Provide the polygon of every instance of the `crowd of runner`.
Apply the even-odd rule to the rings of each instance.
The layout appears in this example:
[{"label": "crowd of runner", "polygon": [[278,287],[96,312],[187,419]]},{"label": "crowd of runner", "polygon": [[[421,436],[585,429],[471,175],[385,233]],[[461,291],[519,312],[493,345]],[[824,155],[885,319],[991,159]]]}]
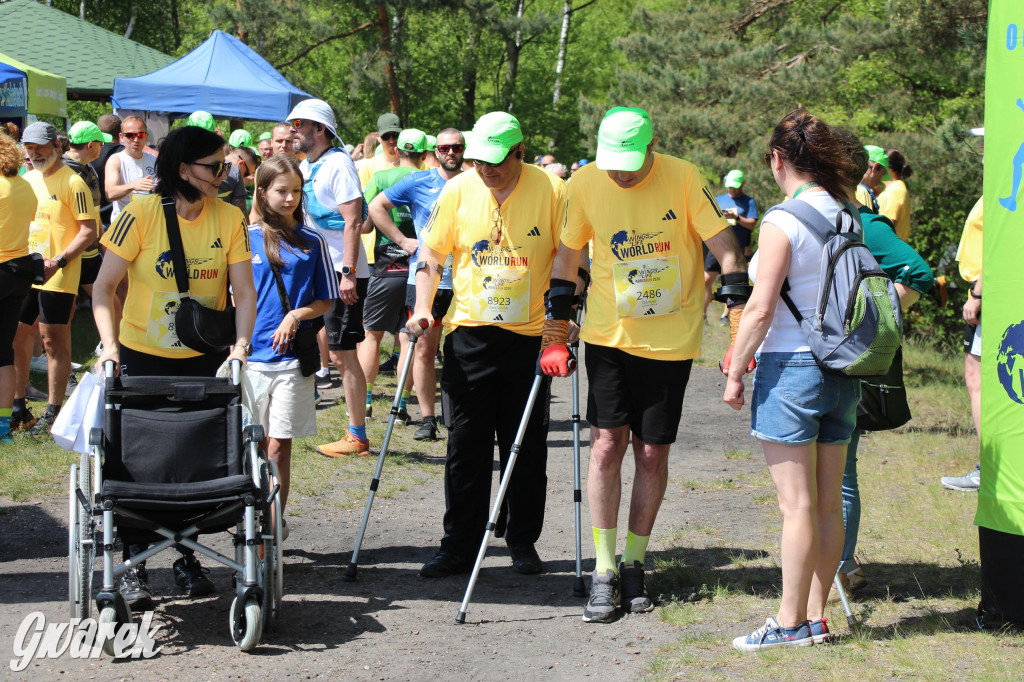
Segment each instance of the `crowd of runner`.
[{"label": "crowd of runner", "polygon": [[[837,568],[842,586],[854,591],[866,583],[854,556],[860,513],[856,468],[860,382],[820,371],[780,293],[786,280],[798,310],[813,311],[822,252],[795,215],[778,206],[762,214],[743,186],[749,169],[730,169],[717,196],[690,162],[659,152],[652,118],[641,108],[613,107],[600,122],[594,159],[560,163],[550,154],[529,156],[520,122],[508,112],[488,112],[468,132],[448,127],[430,135],[385,112],[358,146],[343,144],[331,106],[309,98],[258,140],[242,128],[224,138],[210,113],[195,112],[156,146],[142,117],[109,115],[59,131],[45,121],[0,130],[0,438],[22,431],[45,438],[74,382],[70,324],[82,301],[89,301],[100,339],[97,365],[111,359],[125,375],[211,375],[227,357],[247,361],[270,457],[277,462],[286,504],[293,438],[315,436],[319,391],[336,385],[330,366],[340,375],[349,425],[315,450],[328,457],[367,456],[376,376],[412,359],[407,383],[399,387],[397,424],[410,425],[409,401],[414,391],[420,412],[414,439],[433,440],[447,427],[443,531],[436,554],[419,571],[427,579],[469,572],[488,519],[495,442],[504,469],[536,374],[543,373],[542,390],[522,439],[499,527],[517,573],[540,574],[545,566],[535,547],[544,523],[550,381],[575,371],[569,344],[580,336],[589,381],[586,418],[592,427],[587,490],[596,559],[584,621],[602,623],[655,608],[645,580],[646,550],[667,485],[669,451],[677,435],[687,383],[713,300],[724,304],[719,321],[730,327],[724,400],[738,410],[744,403],[743,376],[754,371],[751,433],[762,441],[783,514],[783,592],[779,612],[733,645],[744,651],[830,640],[824,609]],[[909,165],[901,151],[869,145],[799,109],[779,121],[764,160],[782,196],[805,203],[829,221],[848,208],[906,308],[932,288],[932,270],[906,242],[910,234]],[[181,294],[173,263],[180,248],[192,297],[219,311],[233,304],[236,339],[225,349],[202,353],[181,343],[173,325]],[[965,370],[977,422],[981,284],[979,200],[965,230],[960,259],[973,290],[964,314],[968,327]],[[194,596],[215,589],[195,555],[181,547],[174,580]],[[622,463],[631,445],[635,468],[622,551],[617,560]],[[151,601],[144,562],[122,576],[119,587],[131,605],[141,608]],[[29,372],[40,340],[47,378],[45,404],[36,417],[29,405]],[[958,489],[977,489],[978,472],[942,483]],[[380,365],[381,346],[387,334],[395,339],[394,358]],[[441,417],[437,417],[436,361],[440,355]],[[137,555],[146,545],[124,545],[125,559]],[[577,328],[577,307],[586,296],[585,322]]]}]

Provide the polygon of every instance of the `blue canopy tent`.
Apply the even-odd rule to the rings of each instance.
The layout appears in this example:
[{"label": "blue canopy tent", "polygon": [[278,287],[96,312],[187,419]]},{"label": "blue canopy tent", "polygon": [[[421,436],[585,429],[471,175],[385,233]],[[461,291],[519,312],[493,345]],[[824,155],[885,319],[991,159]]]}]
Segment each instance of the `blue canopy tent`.
[{"label": "blue canopy tent", "polygon": [[27,115],[27,77],[26,73],[6,63],[0,62],[0,118],[19,118]]},{"label": "blue canopy tent", "polygon": [[115,109],[161,112],[174,116],[186,116],[194,111],[205,110],[216,117],[268,121],[282,121],[296,103],[312,96],[294,86],[257,53],[238,39],[219,30],[214,30],[208,39],[195,49],[164,68],[139,77],[115,79],[112,100]]}]

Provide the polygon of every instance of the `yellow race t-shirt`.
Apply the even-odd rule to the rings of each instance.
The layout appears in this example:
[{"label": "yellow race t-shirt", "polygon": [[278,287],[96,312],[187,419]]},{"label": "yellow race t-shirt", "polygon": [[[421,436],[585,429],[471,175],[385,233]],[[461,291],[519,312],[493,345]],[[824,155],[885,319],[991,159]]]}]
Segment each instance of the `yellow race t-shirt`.
[{"label": "yellow race t-shirt", "polygon": [[632,188],[622,189],[592,163],[577,171],[568,185],[567,221],[561,239],[569,248],[580,249],[593,237],[592,281],[581,338],[588,343],[617,348],[639,357],[661,360],[685,360],[700,356],[704,289],[702,242],[729,226],[693,163],[657,153],[648,177]]},{"label": "yellow race t-shirt", "polygon": [[[79,232],[78,220],[94,220],[94,208],[91,192],[85,182],[69,167],[63,165],[59,170],[47,177],[37,170],[29,171],[24,177],[31,185],[37,198],[37,206],[29,237],[31,251],[40,253],[46,258],[56,259],[70,245]],[[40,290],[77,294],[80,280],[81,258],[73,258],[64,269],[59,269],[45,284],[36,286]]]},{"label": "yellow race t-shirt", "polygon": [[[174,329],[174,318],[179,302],[172,257],[159,195],[149,195],[132,202],[118,215],[114,223],[104,234],[100,244],[129,262],[129,283],[120,332],[119,343],[133,350],[168,358],[185,358],[200,355],[179,341]],[[193,222],[179,216],[178,220],[189,274],[189,291],[195,299],[207,307],[223,311],[228,301],[228,266],[251,260],[247,223],[239,208],[217,199],[206,199],[199,215]]]},{"label": "yellow race t-shirt", "polygon": [[886,185],[885,189],[877,198],[879,205],[879,213],[887,217],[893,222],[897,236],[909,243],[910,227],[910,200],[906,184],[901,180],[894,180]]},{"label": "yellow race t-shirt", "polygon": [[964,279],[969,282],[975,282],[982,273],[983,221],[983,197],[979,197],[969,214],[966,221],[956,255],[956,259],[959,263],[959,272]]},{"label": "yellow race t-shirt", "polygon": [[549,286],[553,261],[565,221],[566,187],[562,180],[534,166],[524,164],[516,186],[500,208],[489,190],[474,171],[464,172],[446,183],[420,236],[424,244],[444,257],[451,253],[454,298],[444,323],[454,326],[473,326],[494,325],[528,336],[540,336],[545,313],[543,297]]},{"label": "yellow race t-shirt", "polygon": [[29,237],[30,225],[36,212],[37,201],[33,187],[20,176],[6,177],[0,176],[0,263],[29,255]]}]

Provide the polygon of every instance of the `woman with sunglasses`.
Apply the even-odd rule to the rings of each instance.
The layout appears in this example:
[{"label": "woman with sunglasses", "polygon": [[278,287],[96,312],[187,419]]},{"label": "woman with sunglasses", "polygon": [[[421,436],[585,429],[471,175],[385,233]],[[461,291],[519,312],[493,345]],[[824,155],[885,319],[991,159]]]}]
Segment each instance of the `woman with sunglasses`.
[{"label": "woman with sunglasses", "polygon": [[[782,545],[782,598],[779,610],[750,635],[737,637],[732,645],[743,652],[778,646],[805,646],[831,638],[822,612],[839,563],[844,539],[841,488],[847,447],[855,427],[860,391],[858,379],[822,371],[814,360],[799,322],[779,297],[786,281],[793,301],[805,317],[814,313],[822,255],[821,241],[793,215],[778,207],[765,214],[760,228],[759,247],[749,267],[754,290],[743,311],[723,400],[738,411],[744,404],[743,377],[749,362],[758,352],[751,407],[751,434],[760,439],[783,516]],[[765,159],[782,193],[815,209],[832,225],[861,177],[865,152],[856,137],[835,129],[800,108],[784,117],[774,129]]]},{"label": "woman with sunglasses", "polygon": [[[256,300],[247,223],[238,209],[217,199],[219,185],[227,171],[222,137],[193,125],[171,131],[160,148],[156,169],[158,193],[129,203],[100,240],[107,252],[93,289],[93,315],[104,348],[96,365],[112,359],[122,374],[132,376],[213,376],[226,358],[245,362],[256,315]],[[174,329],[174,317],[179,301],[162,199],[173,199],[189,274],[190,294],[204,305],[221,310],[227,306],[230,286],[235,306],[236,341],[227,352],[200,353],[180,343]],[[183,556],[173,564],[174,582],[191,596],[201,596],[215,590],[192,551],[178,547]],[[144,564],[123,574],[118,587],[131,607],[145,609],[151,601]],[[119,331],[115,327],[113,296],[116,286],[128,274],[128,290]],[[126,559],[145,550],[146,544],[126,543],[124,553]]]}]

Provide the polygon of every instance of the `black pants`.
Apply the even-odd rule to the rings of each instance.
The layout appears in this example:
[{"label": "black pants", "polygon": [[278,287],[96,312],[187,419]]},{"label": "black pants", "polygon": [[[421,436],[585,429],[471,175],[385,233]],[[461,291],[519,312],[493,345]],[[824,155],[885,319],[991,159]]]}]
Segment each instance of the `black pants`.
[{"label": "black pants", "polygon": [[30,284],[27,280],[8,272],[5,264],[0,264],[0,367],[14,365],[13,341],[19,324],[20,313],[24,300],[30,289]]},{"label": "black pants", "polygon": [[[469,558],[476,552],[484,534],[489,512],[495,434],[498,440],[500,467],[504,470],[535,376],[541,338],[525,336],[496,327],[460,327],[446,337],[441,384],[443,417],[449,432],[445,479],[446,511],[441,549]],[[508,544],[536,543],[542,530],[546,495],[547,434],[549,421],[550,379],[545,377],[520,449],[506,496],[508,515],[506,538]]]}]

